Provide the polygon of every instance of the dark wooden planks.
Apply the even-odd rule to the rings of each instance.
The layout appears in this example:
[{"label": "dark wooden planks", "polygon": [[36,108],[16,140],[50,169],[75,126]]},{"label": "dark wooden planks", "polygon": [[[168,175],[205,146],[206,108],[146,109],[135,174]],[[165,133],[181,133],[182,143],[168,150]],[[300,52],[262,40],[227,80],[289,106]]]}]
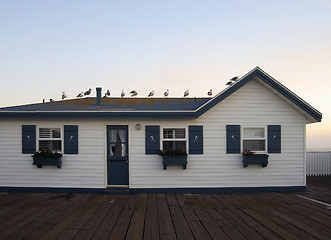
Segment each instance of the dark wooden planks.
[{"label": "dark wooden planks", "polygon": [[144,230],[144,234],[143,239],[146,240],[157,240],[160,238],[159,233],[159,218],[157,204],[157,199],[155,194],[149,194],[147,198],[147,206],[145,218]]},{"label": "dark wooden planks", "polygon": [[184,215],[176,198],[174,194],[167,194],[166,196],[171,216],[175,230],[176,234],[178,240],[185,239],[194,239],[194,238],[186,220]]},{"label": "dark wooden planks", "polygon": [[193,194],[184,194],[186,195],[181,194],[177,194],[176,196],[179,204],[189,226],[195,239],[212,239],[208,232],[204,227],[197,215],[196,216],[195,210],[198,207],[192,195]]},{"label": "dark wooden planks", "polygon": [[73,211],[71,211],[60,220],[62,221],[57,222],[49,231],[45,232],[46,233],[39,238],[41,239],[45,239],[45,240],[58,238],[58,236],[62,234],[62,232],[66,230],[71,227],[74,222],[78,220],[81,215],[96,203],[96,201],[101,197],[98,195],[92,195],[89,199]]},{"label": "dark wooden planks", "polygon": [[[91,238],[91,239],[95,240],[96,239],[108,239],[109,236],[113,229],[113,228],[117,221],[120,214],[124,208],[125,205],[128,198],[128,196],[118,196],[113,200],[112,204],[114,204],[114,205],[100,223],[98,227]],[[105,196],[105,199],[109,198]]]},{"label": "dark wooden planks", "polygon": [[128,227],[132,217],[134,210],[138,197],[138,195],[129,195],[128,199],[117,220],[109,237],[109,239],[125,239],[125,238],[127,234]]},{"label": "dark wooden planks", "polygon": [[328,199],[329,190],[323,191],[323,186],[320,182],[312,191],[304,193],[258,193],[224,194],[146,194],[123,196],[106,196],[99,194],[35,193],[0,193],[0,226],[2,238],[11,239],[146,239],[264,239],[331,239],[331,211],[326,206],[298,197],[298,194],[311,197],[318,196],[322,199]]},{"label": "dark wooden planks", "polygon": [[[31,218],[24,219],[26,220],[29,219],[30,221],[24,223],[24,221],[21,221],[20,224],[16,225],[15,228],[11,228],[13,231],[16,227],[16,231],[11,235],[11,238],[16,239],[38,239],[43,233],[49,229],[54,225],[53,223],[62,218],[64,213],[69,209],[73,209],[77,206],[77,202],[80,202],[88,199],[88,196],[80,195],[75,195],[65,194],[59,195],[55,194],[55,195],[52,194],[50,198],[52,200],[47,203],[44,201],[44,207],[37,207],[41,210],[30,215]],[[74,200],[72,201],[63,201],[62,195],[67,200],[71,195]],[[41,204],[36,201],[36,204]],[[17,226],[21,226],[18,229]]]},{"label": "dark wooden planks", "polygon": [[91,239],[91,238],[96,231],[99,226],[104,219],[109,213],[111,211],[116,207],[116,201],[117,201],[116,197],[111,197],[103,196],[101,199],[100,203],[95,210],[94,214],[92,214],[90,218],[87,218],[86,224],[81,228],[80,228],[78,233],[75,235],[74,239],[83,240],[87,239],[85,240]]},{"label": "dark wooden planks", "polygon": [[132,216],[126,237],[126,239],[130,240],[131,239],[143,239],[143,235],[145,216],[146,212],[147,196],[146,194],[140,194],[139,197],[135,206],[134,212]]},{"label": "dark wooden planks", "polygon": [[159,219],[159,224],[160,238],[161,240],[172,239],[176,239],[176,234],[174,226],[172,220],[168,205],[164,194],[157,194],[157,204]]}]

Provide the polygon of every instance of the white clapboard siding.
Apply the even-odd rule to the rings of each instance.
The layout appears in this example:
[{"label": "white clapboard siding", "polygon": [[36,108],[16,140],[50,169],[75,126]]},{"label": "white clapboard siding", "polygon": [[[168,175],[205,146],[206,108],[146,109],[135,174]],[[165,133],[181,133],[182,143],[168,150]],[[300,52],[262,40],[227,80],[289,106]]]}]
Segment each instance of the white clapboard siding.
[{"label": "white clapboard siding", "polygon": [[331,152],[307,152],[306,157],[306,172],[307,176],[318,176],[331,175]]}]

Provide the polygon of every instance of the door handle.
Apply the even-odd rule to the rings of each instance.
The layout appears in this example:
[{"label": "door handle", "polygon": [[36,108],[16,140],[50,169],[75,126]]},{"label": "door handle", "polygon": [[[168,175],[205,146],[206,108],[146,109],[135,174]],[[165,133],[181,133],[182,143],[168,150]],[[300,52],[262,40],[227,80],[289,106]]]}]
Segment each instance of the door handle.
[{"label": "door handle", "polygon": [[128,160],[124,161],[127,163],[128,163]]}]

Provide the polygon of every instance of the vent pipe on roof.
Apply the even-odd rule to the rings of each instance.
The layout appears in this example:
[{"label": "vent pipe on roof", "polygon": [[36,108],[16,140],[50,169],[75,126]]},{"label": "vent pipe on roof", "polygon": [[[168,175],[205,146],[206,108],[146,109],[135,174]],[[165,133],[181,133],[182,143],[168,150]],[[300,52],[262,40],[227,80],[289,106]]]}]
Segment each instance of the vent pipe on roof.
[{"label": "vent pipe on roof", "polygon": [[101,100],[102,100],[101,96],[102,88],[101,87],[97,87],[96,90],[96,95],[97,99],[96,97],[96,103],[97,105],[101,105]]}]

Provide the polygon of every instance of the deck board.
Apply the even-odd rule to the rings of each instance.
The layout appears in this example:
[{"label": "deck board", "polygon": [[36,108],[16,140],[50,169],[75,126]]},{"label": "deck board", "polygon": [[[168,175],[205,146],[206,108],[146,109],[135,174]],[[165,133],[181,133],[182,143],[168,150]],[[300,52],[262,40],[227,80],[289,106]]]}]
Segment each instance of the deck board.
[{"label": "deck board", "polygon": [[147,198],[147,206],[145,218],[144,230],[144,234],[143,239],[146,240],[158,240],[160,239],[159,234],[159,219],[157,205],[157,199],[155,194],[149,194]]},{"label": "deck board", "polygon": [[331,176],[325,182],[316,179],[311,184],[308,179],[308,191],[299,193],[254,193],[222,194],[133,194],[126,196],[107,196],[100,194],[46,193],[0,193],[0,223],[1,237],[7,239],[121,239],[228,239],[331,239],[331,210],[328,206],[299,197],[298,195],[324,202],[330,205],[331,187]]},{"label": "deck board", "polygon": [[157,198],[158,206],[157,204],[159,216],[158,223],[159,221],[160,239],[163,240],[172,239],[176,239],[176,235],[175,230],[171,216],[169,208],[167,203],[165,194],[157,194]]}]

